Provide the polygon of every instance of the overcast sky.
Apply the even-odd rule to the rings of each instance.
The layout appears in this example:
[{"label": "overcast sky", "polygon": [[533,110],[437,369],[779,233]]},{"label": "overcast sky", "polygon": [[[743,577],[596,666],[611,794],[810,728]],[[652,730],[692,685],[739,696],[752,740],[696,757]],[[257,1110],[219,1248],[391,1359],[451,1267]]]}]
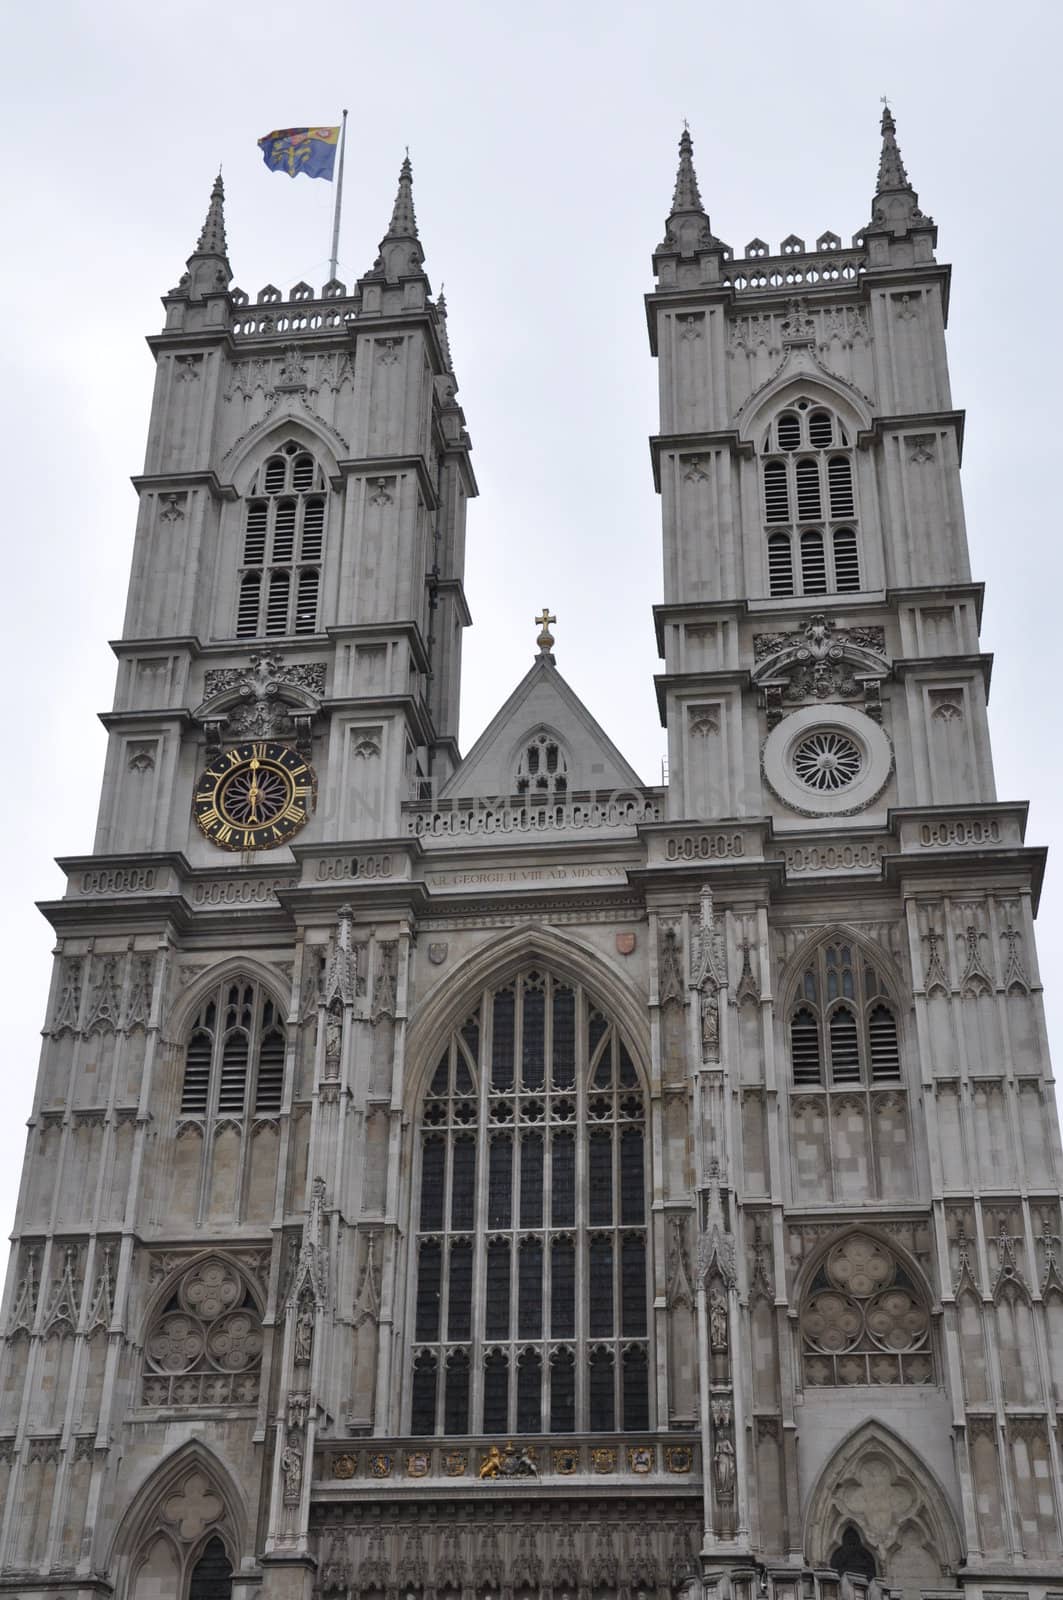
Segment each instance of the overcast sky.
[{"label": "overcast sky", "polygon": [[223,164],[234,281],[247,290],[327,280],[332,186],[266,172],[255,141],[272,128],[351,119],[339,274],[349,284],[370,266],[388,218],[404,146],[410,146],[418,221],[434,290],[445,280],[452,347],[481,493],[470,512],[466,583],[475,624],[466,637],[462,746],[465,750],[531,662],[539,607],[557,612],[557,663],[646,781],[659,781],[664,742],[651,685],[657,662],[650,608],[660,595],[659,515],[646,440],[656,429],[655,365],[649,355],[642,301],[671,195],[681,120],[689,118],[703,197],[716,233],[733,245],[834,230],[846,241],[868,218],[878,159],[880,95],[889,94],[910,178],[940,229],[938,257],[954,264],[950,340],[954,403],[968,410],[964,475],[973,572],[988,585],[982,647],[996,653],[990,710],[1000,798],[1031,798],[1029,841],[1056,845],[1039,922],[1042,971],[1050,983],[1063,949],[1060,717],[1048,645],[1060,629],[1059,470],[1059,5],[962,3],[757,4],[475,3],[376,5],[58,0],[9,8],[4,21],[7,221],[3,266],[8,378],[2,388],[7,526],[7,781],[3,788],[4,968],[9,993],[0,1138],[0,1219],[12,1219],[49,976],[51,931],[32,903],[62,892],[53,857],[91,849],[105,741],[96,714],[110,705],[136,507],[128,476],[141,470],[153,371],[144,336],[161,328],[160,294],[176,281],[201,227],[213,176]]}]

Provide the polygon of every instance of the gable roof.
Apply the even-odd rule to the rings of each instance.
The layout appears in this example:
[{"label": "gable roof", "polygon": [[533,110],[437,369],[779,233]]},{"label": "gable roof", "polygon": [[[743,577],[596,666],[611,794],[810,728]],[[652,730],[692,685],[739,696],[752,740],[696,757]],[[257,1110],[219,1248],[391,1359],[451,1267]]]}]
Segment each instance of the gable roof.
[{"label": "gable roof", "polygon": [[543,731],[557,739],[566,752],[569,792],[595,791],[601,793],[644,788],[642,781],[558,670],[551,656],[544,653],[535,658],[534,664],[473,745],[466,757],[447,783],[439,797],[447,799],[508,797],[514,793],[516,768],[522,747]]}]

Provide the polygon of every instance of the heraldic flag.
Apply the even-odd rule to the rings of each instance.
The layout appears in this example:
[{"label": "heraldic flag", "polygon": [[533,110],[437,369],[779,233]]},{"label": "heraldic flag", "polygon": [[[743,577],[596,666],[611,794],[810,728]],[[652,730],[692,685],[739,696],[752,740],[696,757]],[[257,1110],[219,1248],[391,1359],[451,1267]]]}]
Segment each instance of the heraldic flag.
[{"label": "heraldic flag", "polygon": [[301,173],[314,178],[324,178],[332,182],[340,128],[335,126],[276,130],[257,140],[265,162],[271,170],[285,171],[292,178]]}]

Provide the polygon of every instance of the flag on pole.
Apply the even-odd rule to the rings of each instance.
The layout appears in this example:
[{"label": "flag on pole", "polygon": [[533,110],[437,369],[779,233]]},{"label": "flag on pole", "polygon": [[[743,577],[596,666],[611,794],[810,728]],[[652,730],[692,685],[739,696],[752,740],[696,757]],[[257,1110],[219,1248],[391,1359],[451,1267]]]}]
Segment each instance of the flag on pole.
[{"label": "flag on pole", "polygon": [[324,178],[332,182],[340,130],[338,126],[276,130],[257,140],[266,165],[272,170],[286,171],[291,178],[301,173],[314,178]]}]

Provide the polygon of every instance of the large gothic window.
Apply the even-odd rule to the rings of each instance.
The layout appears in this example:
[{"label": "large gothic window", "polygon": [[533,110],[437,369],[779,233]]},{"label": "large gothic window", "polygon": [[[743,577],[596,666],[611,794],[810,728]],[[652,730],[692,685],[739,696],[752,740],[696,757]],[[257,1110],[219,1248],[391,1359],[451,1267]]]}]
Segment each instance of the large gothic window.
[{"label": "large gothic window", "polygon": [[845,429],[835,414],[807,398],[799,399],[773,420],[762,446],[763,515],[766,529],[769,591],[772,596],[817,595],[858,590],[861,586],[857,531],[853,452]]},{"label": "large gothic window", "polygon": [[650,1426],[645,1104],[637,1072],[617,1028],[584,990],[540,970],[529,970],[484,997],[439,1055],[421,1111],[419,1168],[414,1220],[416,1248],[410,1426],[414,1434],[531,1434],[545,1432],[636,1430]]},{"label": "large gothic window", "polygon": [[326,512],[326,481],[321,468],[304,448],[290,440],[278,452],[267,459],[253,481],[246,504],[235,625],[236,637],[254,638],[314,633],[318,626],[318,607]]}]

